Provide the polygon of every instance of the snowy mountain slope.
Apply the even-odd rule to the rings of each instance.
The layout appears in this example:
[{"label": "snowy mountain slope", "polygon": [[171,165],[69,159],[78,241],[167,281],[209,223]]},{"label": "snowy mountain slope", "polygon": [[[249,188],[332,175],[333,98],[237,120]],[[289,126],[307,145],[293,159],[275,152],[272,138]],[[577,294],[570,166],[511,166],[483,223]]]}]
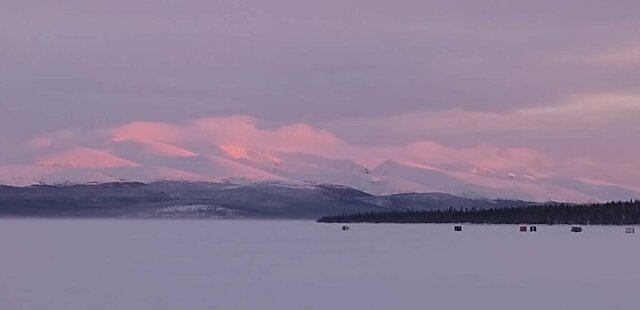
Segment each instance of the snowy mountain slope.
[{"label": "snowy mountain slope", "polygon": [[71,217],[203,217],[236,216],[278,218],[303,218],[314,219],[323,215],[359,212],[384,211],[385,209],[363,200],[371,195],[353,189],[339,186],[299,184],[290,184],[275,182],[248,183],[244,184],[165,181],[153,183],[107,183],[87,185],[60,185],[56,186],[40,185],[29,187],[0,187],[0,216]]},{"label": "snowy mountain slope", "polygon": [[178,145],[143,140],[111,140],[88,147],[76,147],[65,150],[58,149],[38,155],[32,161],[20,164],[0,166],[0,184],[15,185],[105,182],[126,181],[149,182],[162,180],[199,181],[229,181],[237,183],[270,182],[274,181],[291,184],[335,184],[347,186],[376,195],[437,192],[447,193],[470,198],[500,198],[536,201],[563,201],[586,202],[620,199],[640,198],[638,191],[613,184],[605,184],[561,177],[536,177],[526,174],[476,168],[464,170],[452,166],[445,168],[428,166],[424,164],[390,159],[371,169],[352,160],[327,158],[315,154],[293,153],[270,150],[258,150],[232,145],[202,147]]},{"label": "snowy mountain slope", "polygon": [[556,177],[542,178],[540,181],[545,183],[550,187],[563,188],[583,193],[588,193],[591,197],[595,198],[594,201],[600,201],[623,200],[636,199],[639,197],[637,191],[613,184],[597,184],[586,181],[567,178]]},{"label": "snowy mountain slope", "polygon": [[256,156],[247,157],[238,159],[237,161],[251,167],[262,170],[289,180],[294,180],[315,183],[320,183],[339,184],[346,185],[363,190],[367,190],[371,189],[372,178],[368,169],[354,161],[348,160],[330,159],[311,154],[276,152],[270,154],[262,153]]},{"label": "snowy mountain slope", "polygon": [[[175,171],[181,171],[194,176],[193,180],[220,180],[229,178],[236,179],[261,180],[283,180],[278,176],[265,171],[248,166],[230,158],[209,154],[201,155],[193,151],[167,144],[158,144],[146,142],[134,141],[123,141],[109,144],[108,148],[111,153],[143,163],[147,167],[159,168],[159,167],[171,169]],[[153,181],[152,176],[156,179],[175,179],[173,175],[161,175],[148,175],[147,181]]]},{"label": "snowy mountain slope", "polygon": [[404,189],[407,185],[413,187],[412,192],[447,192],[457,194],[465,194],[470,195],[477,194],[482,188],[471,184],[465,183],[458,179],[449,175],[446,171],[414,163],[389,160],[384,162],[372,171],[372,174],[382,180],[387,180],[396,187],[392,190],[397,193],[406,192]]},{"label": "snowy mountain slope", "polygon": [[492,198],[521,199],[535,201],[562,201],[589,202],[619,199],[630,199],[640,197],[640,193],[620,186],[608,184],[591,184],[580,180],[561,178],[533,178],[529,176],[510,173],[475,174],[470,172],[448,171],[415,163],[396,161],[386,161],[372,171],[372,175],[388,183],[385,188],[391,189],[392,193],[415,192],[441,192],[454,194],[459,196],[476,198],[481,197]]}]

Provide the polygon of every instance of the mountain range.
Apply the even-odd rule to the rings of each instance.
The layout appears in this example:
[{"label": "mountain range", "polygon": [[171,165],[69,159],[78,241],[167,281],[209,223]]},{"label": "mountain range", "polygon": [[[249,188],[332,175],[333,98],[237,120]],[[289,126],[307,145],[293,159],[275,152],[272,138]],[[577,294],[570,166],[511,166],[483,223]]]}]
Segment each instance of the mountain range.
[{"label": "mountain range", "polygon": [[36,185],[25,187],[0,186],[0,217],[24,217],[161,218],[287,218],[313,219],[329,215],[406,210],[439,210],[451,208],[483,209],[488,208],[519,207],[532,204],[531,202],[510,200],[471,199],[443,193],[418,193],[375,196],[349,187],[325,184],[314,185],[301,183],[297,184],[279,182],[237,183],[228,182],[220,183],[198,182],[165,181],[150,183],[124,182],[92,184],[62,185]]},{"label": "mountain range", "polygon": [[231,145],[224,145],[196,151],[165,143],[139,140],[121,140],[113,139],[87,147],[74,147],[49,150],[36,158],[19,164],[0,165],[0,184],[15,186],[98,183],[175,181],[250,184],[262,182],[278,182],[290,184],[336,184],[377,196],[406,193],[446,193],[471,199],[510,199],[541,202],[552,201],[591,202],[640,198],[640,191],[619,185],[572,178],[553,176],[536,176],[510,171],[493,171],[479,167],[435,167],[418,163],[391,159],[372,167],[367,167],[353,160],[327,158],[312,154],[252,149]]}]

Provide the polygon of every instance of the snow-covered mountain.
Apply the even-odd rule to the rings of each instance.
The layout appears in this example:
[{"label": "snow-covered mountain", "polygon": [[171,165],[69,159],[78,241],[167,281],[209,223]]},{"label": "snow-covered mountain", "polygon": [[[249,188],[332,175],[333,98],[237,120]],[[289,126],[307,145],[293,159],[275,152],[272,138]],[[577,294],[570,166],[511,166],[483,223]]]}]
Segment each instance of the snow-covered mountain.
[{"label": "snow-covered mountain", "polygon": [[130,181],[150,182],[160,180],[205,181],[215,182],[230,181],[241,183],[278,181],[293,184],[334,184],[347,186],[376,195],[407,193],[442,192],[470,198],[519,199],[534,201],[565,201],[584,202],[640,198],[638,191],[614,184],[605,184],[556,176],[550,177],[537,177],[522,173],[488,171],[479,167],[464,170],[429,166],[419,163],[390,159],[374,167],[367,167],[353,160],[327,158],[313,154],[251,149],[235,145],[222,145],[205,149],[191,148],[152,141],[130,140],[111,140],[89,147],[76,147],[64,150],[52,150],[22,164],[0,166],[0,183],[8,185],[75,183]]}]

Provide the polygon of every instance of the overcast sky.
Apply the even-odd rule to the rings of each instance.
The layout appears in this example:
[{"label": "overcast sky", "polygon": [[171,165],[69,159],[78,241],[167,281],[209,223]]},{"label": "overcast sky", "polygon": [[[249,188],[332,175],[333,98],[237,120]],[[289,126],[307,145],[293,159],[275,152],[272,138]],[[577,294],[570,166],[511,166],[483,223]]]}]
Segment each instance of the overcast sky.
[{"label": "overcast sky", "polygon": [[[404,152],[418,145],[433,145],[464,158],[491,156],[476,150],[493,149],[495,154],[523,149],[537,159],[519,161],[518,169],[531,173],[558,173],[640,187],[640,2],[628,0],[604,1],[575,0],[553,1],[465,1],[289,0],[256,1],[174,0],[47,1],[2,0],[0,8],[0,163],[11,163],[23,156],[20,151],[47,137],[90,132],[111,132],[116,128],[143,121],[187,127],[202,119],[241,120],[259,131],[273,132],[301,124],[331,136],[343,146],[332,157],[351,157],[366,149]],[[431,148],[419,149],[423,162],[438,161]],[[351,149],[361,150],[350,155],[344,152]]]}]

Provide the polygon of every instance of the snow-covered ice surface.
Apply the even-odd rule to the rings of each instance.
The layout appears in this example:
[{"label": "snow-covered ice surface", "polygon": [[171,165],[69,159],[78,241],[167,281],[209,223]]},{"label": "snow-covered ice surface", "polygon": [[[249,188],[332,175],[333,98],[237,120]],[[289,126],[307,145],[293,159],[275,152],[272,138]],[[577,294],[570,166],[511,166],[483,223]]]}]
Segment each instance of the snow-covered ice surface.
[{"label": "snow-covered ice surface", "polygon": [[519,233],[516,226],[465,225],[463,233],[452,232],[451,225],[394,225],[372,224],[353,225],[350,231],[341,231],[338,225],[296,221],[150,220],[0,220],[0,309],[20,310],[25,309],[69,310],[80,309],[361,309],[582,309],[640,309],[638,294],[640,287],[640,235],[624,234],[624,227],[586,227],[582,234],[569,233],[569,226],[539,226],[537,233]]}]

